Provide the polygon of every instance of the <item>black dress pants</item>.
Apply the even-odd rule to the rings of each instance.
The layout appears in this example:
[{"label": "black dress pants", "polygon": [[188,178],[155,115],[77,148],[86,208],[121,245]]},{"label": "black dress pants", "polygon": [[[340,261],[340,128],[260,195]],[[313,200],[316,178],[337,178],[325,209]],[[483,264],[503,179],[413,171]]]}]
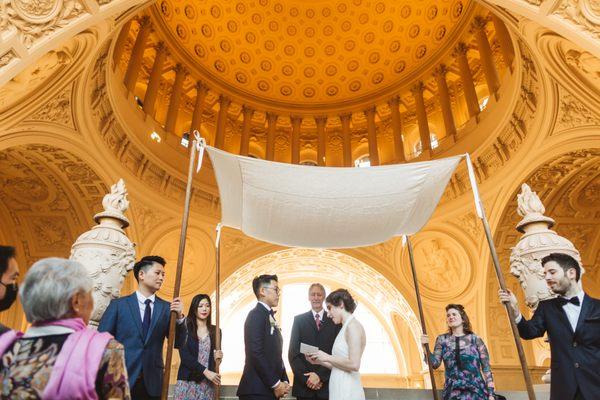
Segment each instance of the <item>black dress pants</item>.
[{"label": "black dress pants", "polygon": [[131,389],[131,396],[132,400],[160,400],[160,396],[150,396],[147,392],[142,375],[140,374],[135,383]]}]

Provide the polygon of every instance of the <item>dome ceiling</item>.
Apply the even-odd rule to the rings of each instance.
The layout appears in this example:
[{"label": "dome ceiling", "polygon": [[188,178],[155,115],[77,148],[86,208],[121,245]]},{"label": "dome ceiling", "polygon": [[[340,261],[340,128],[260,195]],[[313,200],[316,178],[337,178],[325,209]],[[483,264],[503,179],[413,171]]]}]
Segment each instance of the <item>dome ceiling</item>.
[{"label": "dome ceiling", "polygon": [[199,72],[209,84],[217,86],[222,93],[252,101],[263,105],[307,107],[345,105],[368,97],[392,93],[433,62],[438,52],[456,40],[470,5],[469,0],[422,0],[418,1],[392,0],[285,1],[261,0],[232,2],[185,0],[161,0],[153,13],[169,44],[170,49],[180,54],[190,68]]}]

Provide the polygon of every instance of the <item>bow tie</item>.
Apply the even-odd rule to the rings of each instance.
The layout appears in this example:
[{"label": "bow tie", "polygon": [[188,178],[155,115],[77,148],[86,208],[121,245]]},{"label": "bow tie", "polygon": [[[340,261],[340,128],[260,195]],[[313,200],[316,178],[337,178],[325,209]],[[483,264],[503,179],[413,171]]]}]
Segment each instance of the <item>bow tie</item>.
[{"label": "bow tie", "polygon": [[579,297],[575,296],[569,299],[563,297],[559,297],[558,300],[559,304],[562,306],[566,305],[567,303],[571,303],[577,306],[580,306],[580,302]]}]

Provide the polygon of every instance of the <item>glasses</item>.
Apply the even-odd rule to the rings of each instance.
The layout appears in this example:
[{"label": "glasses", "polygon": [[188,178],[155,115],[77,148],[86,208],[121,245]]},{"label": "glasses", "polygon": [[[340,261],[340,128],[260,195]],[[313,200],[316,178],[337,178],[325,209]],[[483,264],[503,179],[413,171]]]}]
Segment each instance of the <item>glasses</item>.
[{"label": "glasses", "polygon": [[277,287],[266,286],[263,288],[267,289],[271,289],[274,290],[276,294],[280,294],[281,293],[281,289]]}]

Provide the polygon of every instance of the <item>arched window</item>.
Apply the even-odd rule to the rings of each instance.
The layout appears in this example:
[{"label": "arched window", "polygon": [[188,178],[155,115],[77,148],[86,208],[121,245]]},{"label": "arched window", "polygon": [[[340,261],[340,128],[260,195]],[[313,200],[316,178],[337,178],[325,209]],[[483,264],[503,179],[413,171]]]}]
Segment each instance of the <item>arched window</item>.
[{"label": "arched window", "polygon": [[368,153],[367,155],[364,155],[355,160],[354,165],[355,163],[355,167],[362,168],[370,167],[371,166],[370,161]]},{"label": "arched window", "polygon": [[[433,132],[430,132],[430,136],[431,148],[434,149],[438,147],[439,145],[437,134]],[[414,146],[414,152],[416,156],[420,155],[422,151],[422,144],[420,139]]]},{"label": "arched window", "polygon": [[[359,301],[359,304],[353,315],[359,320],[365,329],[367,341],[361,364],[361,373],[376,374],[398,374],[400,371],[395,351],[388,333],[373,311]],[[244,361],[244,351],[243,330],[246,317],[248,313],[256,304],[256,299],[252,296],[234,310],[228,310],[223,322],[223,341],[222,346],[228,356],[224,358],[220,368],[222,373],[241,373]],[[284,340],[283,347],[283,357],[286,369],[291,370],[287,357],[293,320],[296,315],[306,312],[311,308],[307,296],[310,283],[289,283],[281,286],[281,293],[278,311],[278,319],[281,323],[282,336]],[[326,293],[330,293],[332,289],[325,284]]]},{"label": "arched window", "polygon": [[479,103],[479,108],[480,112],[484,110],[487,106],[489,100],[489,96],[486,96],[481,99]]}]

